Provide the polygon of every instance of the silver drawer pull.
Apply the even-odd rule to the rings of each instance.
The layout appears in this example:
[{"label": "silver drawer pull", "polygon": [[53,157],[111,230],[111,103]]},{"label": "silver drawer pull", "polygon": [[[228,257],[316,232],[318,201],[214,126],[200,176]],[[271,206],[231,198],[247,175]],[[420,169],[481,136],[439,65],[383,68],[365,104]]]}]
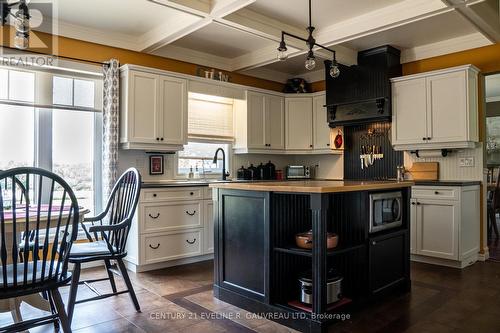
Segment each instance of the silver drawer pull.
[{"label": "silver drawer pull", "polygon": [[156,216],[151,215],[151,213],[148,214],[148,215],[150,218],[155,219],[159,218],[160,214],[161,213],[157,213]]},{"label": "silver drawer pull", "polygon": [[187,243],[190,244],[194,244],[196,242],[196,238],[194,238],[193,241],[186,240]]},{"label": "silver drawer pull", "polygon": [[188,211],[186,211],[186,215],[187,214],[191,216],[194,216],[196,214],[196,210],[194,210],[193,213],[191,213]]},{"label": "silver drawer pull", "polygon": [[158,249],[160,245],[160,243],[159,243],[155,246],[152,246],[150,243],[149,246],[151,249]]}]

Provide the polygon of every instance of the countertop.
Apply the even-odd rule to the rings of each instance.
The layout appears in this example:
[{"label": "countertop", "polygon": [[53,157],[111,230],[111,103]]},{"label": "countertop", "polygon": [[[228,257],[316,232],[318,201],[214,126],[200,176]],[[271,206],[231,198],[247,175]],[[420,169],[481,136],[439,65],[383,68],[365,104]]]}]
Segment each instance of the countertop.
[{"label": "countertop", "polygon": [[209,186],[213,188],[228,189],[274,192],[286,192],[309,193],[325,193],[350,192],[372,190],[379,190],[403,188],[413,186],[415,182],[409,181],[356,181],[312,180],[303,180],[301,181],[285,181],[263,182],[255,182],[247,183],[243,182],[211,183]]},{"label": "countertop", "polygon": [[466,181],[458,180],[414,180],[412,181],[416,184],[414,185],[433,186],[470,186],[479,185],[482,183],[479,181],[474,181],[464,180]]},{"label": "countertop", "polygon": [[210,184],[227,183],[248,183],[259,182],[263,183],[268,182],[272,182],[275,180],[245,180],[235,179],[231,180],[209,179],[181,179],[177,180],[168,180],[152,182],[142,182],[141,187],[144,188],[152,188],[175,187],[188,187],[209,186]]}]

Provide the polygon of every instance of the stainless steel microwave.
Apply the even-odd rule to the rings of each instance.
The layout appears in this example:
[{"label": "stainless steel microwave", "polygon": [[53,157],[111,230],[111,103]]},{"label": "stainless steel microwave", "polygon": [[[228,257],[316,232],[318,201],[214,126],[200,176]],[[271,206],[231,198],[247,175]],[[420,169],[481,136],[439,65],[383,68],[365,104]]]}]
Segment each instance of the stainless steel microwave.
[{"label": "stainless steel microwave", "polygon": [[369,195],[370,208],[369,213],[369,219],[370,223],[369,228],[369,233],[374,233],[380,231],[398,227],[402,225],[402,212],[403,208],[402,203],[402,191],[393,191],[395,192],[375,193]]},{"label": "stainless steel microwave", "polygon": [[286,168],[286,178],[289,179],[309,179],[313,178],[312,169],[312,168],[308,166],[288,165]]}]

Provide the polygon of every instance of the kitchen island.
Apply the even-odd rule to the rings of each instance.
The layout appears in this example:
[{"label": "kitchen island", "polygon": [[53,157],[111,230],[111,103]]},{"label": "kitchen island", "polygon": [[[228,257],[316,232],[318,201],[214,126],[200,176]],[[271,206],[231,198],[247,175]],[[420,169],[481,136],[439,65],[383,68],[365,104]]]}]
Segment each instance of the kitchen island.
[{"label": "kitchen island", "polygon": [[[410,287],[409,264],[409,222],[411,182],[381,181],[323,181],[306,180],[285,182],[223,183],[212,184],[214,205],[215,251],[214,296],[222,300],[304,332],[326,332],[329,325],[340,317],[378,297],[396,292],[407,292]],[[386,194],[400,194],[399,225],[375,232],[370,232],[371,199]],[[312,284],[312,305],[300,303],[301,288],[298,279],[305,275],[310,275]],[[331,274],[341,278],[342,293],[335,302],[328,303],[328,281]],[[312,250],[298,248],[295,244],[295,235],[312,229]],[[338,246],[333,249],[327,249],[327,233],[338,234]]]}]

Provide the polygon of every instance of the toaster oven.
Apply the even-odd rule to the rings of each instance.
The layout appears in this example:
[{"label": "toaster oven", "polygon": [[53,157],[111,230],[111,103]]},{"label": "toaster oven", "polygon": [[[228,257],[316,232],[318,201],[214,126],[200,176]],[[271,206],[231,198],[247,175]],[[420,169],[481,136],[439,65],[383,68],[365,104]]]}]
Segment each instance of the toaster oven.
[{"label": "toaster oven", "polygon": [[312,179],[313,175],[312,168],[308,166],[290,165],[289,164],[286,168],[286,178],[289,179]]}]

